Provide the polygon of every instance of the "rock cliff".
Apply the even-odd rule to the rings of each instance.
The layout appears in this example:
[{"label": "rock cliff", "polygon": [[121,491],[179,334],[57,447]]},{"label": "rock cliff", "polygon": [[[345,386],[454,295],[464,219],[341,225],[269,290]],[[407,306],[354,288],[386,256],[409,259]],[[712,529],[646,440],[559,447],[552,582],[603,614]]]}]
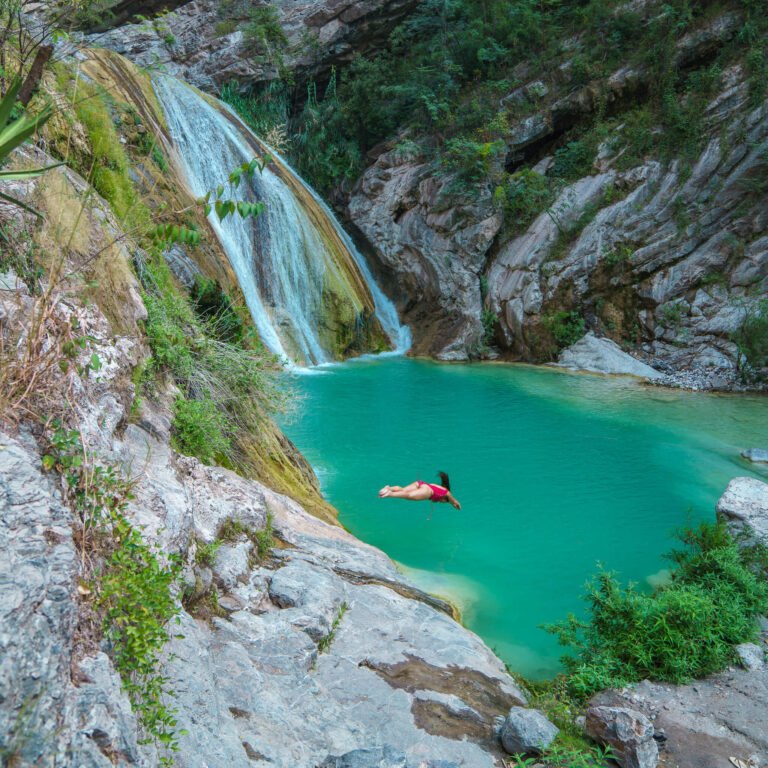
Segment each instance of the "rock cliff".
[{"label": "rock cliff", "polygon": [[[414,353],[454,360],[499,353],[505,358],[539,362],[553,359],[574,333],[590,330],[617,343],[664,374],[689,373],[678,382],[731,387],[743,362],[734,340],[767,291],[768,249],[765,212],[766,100],[755,100],[755,65],[736,55],[720,56],[754,31],[735,2],[714,11],[710,9],[674,40],[667,63],[676,84],[691,76],[701,91],[672,97],[686,103],[676,144],[659,153],[652,145],[665,132],[649,109],[658,75],[653,62],[639,63],[631,57],[607,74],[573,79],[586,54],[581,34],[563,40],[551,62],[523,61],[509,63],[508,90],[499,100],[493,120],[505,126],[495,139],[493,161],[483,178],[466,185],[442,161],[445,138],[403,125],[383,142],[367,148],[367,164],[353,188],[345,182],[333,197],[364,244],[374,268],[413,330]],[[325,82],[330,66],[339,65],[343,82],[351,58],[371,59],[400,21],[418,16],[416,4],[407,2],[349,2],[338,5],[273,3],[273,41],[248,38],[248,20],[237,6],[194,0],[158,22],[122,26],[97,39],[144,65],[155,62],[211,92],[234,80],[243,88],[290,80]],[[659,3],[621,4],[611,13],[635,18],[642,30],[667,12]],[[550,185],[552,199],[525,202],[529,210],[504,208],[505,189],[526,196],[526,183]],[[588,163],[561,175],[563,154],[580,143],[588,147]],[[305,100],[300,86],[288,108],[286,131]],[[451,108],[476,110],[471,84]]]},{"label": "rock cliff", "polygon": [[[415,7],[416,0],[348,0],[341,2],[322,0],[311,2],[280,2],[273,5],[282,36],[275,42],[249,38],[245,31],[250,19],[248,3],[238,2],[226,4],[213,0],[194,0],[177,4],[173,12],[155,21],[127,23],[111,31],[95,33],[92,38],[94,45],[109,48],[125,55],[142,66],[157,67],[204,90],[215,93],[225,84],[234,81],[243,86],[266,83],[278,79],[282,71],[290,71],[303,81],[313,77],[326,77],[331,67],[349,62],[355,55],[369,51],[385,40],[392,27]],[[146,13],[138,4],[134,4],[138,13]]]},{"label": "rock cliff", "polygon": [[[44,278],[35,294],[11,271],[4,272],[0,286],[0,350],[14,344],[29,367],[15,374],[41,377],[42,387],[21,394],[23,406],[3,414],[10,425],[0,435],[0,541],[5,555],[0,566],[0,754],[9,765],[158,766],[164,753],[139,725],[113,661],[114,643],[91,618],[99,612],[102,553],[90,543],[89,522],[75,500],[90,491],[53,472],[54,460],[43,459],[46,430],[24,414],[42,409],[77,428],[83,456],[93,463],[88,483],[97,483],[97,465],[131,479],[125,517],[165,559],[177,558],[183,569],[178,589],[179,623],[168,626],[171,637],[158,670],[168,685],[166,705],[174,709],[178,742],[175,765],[207,767],[241,765],[316,766],[375,759],[378,753],[406,766],[496,766],[501,753],[493,723],[513,705],[525,705],[526,696],[483,642],[454,619],[451,605],[412,586],[385,555],[261,483],[178,454],[169,446],[173,385],[159,381],[153,396],[137,399],[132,376],[148,352],[139,325],[148,315],[129,263],[140,251],[120,229],[106,203],[73,171],[59,169],[36,181],[16,183],[14,193],[41,201],[45,219],[35,236],[48,243],[64,279]],[[48,348],[56,350],[73,317],[86,335],[62,366],[57,358],[24,357],[30,330],[41,324]],[[6,233],[24,225],[24,214],[4,204],[0,211]],[[87,270],[98,268],[106,244],[103,267],[114,280],[91,285]]]}]

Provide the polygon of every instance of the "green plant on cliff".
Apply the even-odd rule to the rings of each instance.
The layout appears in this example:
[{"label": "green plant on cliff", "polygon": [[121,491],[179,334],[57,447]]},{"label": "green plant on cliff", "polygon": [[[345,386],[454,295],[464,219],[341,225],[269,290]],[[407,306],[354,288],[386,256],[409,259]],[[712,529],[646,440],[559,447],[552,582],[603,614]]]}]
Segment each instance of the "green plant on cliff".
[{"label": "green plant on cliff", "polygon": [[737,345],[740,353],[740,358],[739,366],[742,377],[749,378],[756,376],[757,372],[768,367],[768,299],[764,299],[756,304],[749,307],[745,312],[744,318],[739,328],[733,335],[733,339]]},{"label": "green plant on cliff", "polygon": [[684,546],[668,555],[675,566],[670,582],[650,592],[641,591],[635,586],[622,587],[614,575],[604,572],[599,574],[587,591],[588,615],[586,621],[571,616],[564,622],[549,628],[563,644],[571,647],[577,654],[563,658],[569,673],[568,687],[572,694],[582,698],[606,687],[618,687],[646,678],[681,683],[720,670],[734,659],[734,645],[753,640],[758,632],[757,617],[768,610],[768,583],[760,562],[741,549],[728,533],[723,522],[684,530],[679,537]]},{"label": "green plant on cliff", "polygon": [[[182,452],[196,456],[206,463],[219,463],[235,469],[244,467],[246,440],[257,438],[273,414],[287,408],[289,395],[285,387],[280,364],[263,346],[252,332],[241,332],[240,326],[235,330],[235,311],[229,299],[205,282],[192,300],[182,293],[174,282],[166,262],[159,253],[137,262],[137,270],[145,291],[144,298],[148,316],[145,327],[152,355],[148,370],[149,379],[169,374],[181,392],[174,405],[173,439],[175,447]],[[222,327],[222,316],[227,318]]]},{"label": "green plant on cliff", "polygon": [[494,200],[503,209],[505,225],[510,232],[517,232],[524,231],[531,222],[543,211],[549,208],[555,199],[554,189],[546,177],[529,169],[523,169],[512,174],[505,174],[502,181],[496,188],[494,194]]},{"label": "green plant on cliff", "polygon": [[182,395],[174,401],[172,447],[181,453],[198,457],[204,464],[212,464],[217,461],[222,461],[232,450],[231,436],[234,428],[224,412],[207,396],[197,399],[188,399]]},{"label": "green plant on cliff", "polygon": [[560,311],[547,313],[542,316],[542,326],[551,334],[559,348],[564,348],[575,343],[585,335],[585,324],[584,320],[578,312],[562,310]]},{"label": "green plant on cliff", "polygon": [[48,448],[42,460],[45,470],[55,472],[62,476],[65,495],[77,517],[80,529],[77,538],[80,545],[82,561],[89,564],[90,576],[85,578],[88,587],[81,589],[93,611],[95,622],[109,644],[109,652],[149,742],[154,742],[167,753],[160,761],[165,765],[172,765],[171,753],[177,749],[178,734],[174,710],[165,703],[170,693],[167,680],[160,671],[160,655],[168,640],[168,625],[179,615],[174,589],[180,570],[178,559],[164,555],[144,539],[140,530],[132,526],[124,514],[132,497],[133,484],[116,464],[101,462],[87,449],[80,434],[54,419],[47,434]]}]

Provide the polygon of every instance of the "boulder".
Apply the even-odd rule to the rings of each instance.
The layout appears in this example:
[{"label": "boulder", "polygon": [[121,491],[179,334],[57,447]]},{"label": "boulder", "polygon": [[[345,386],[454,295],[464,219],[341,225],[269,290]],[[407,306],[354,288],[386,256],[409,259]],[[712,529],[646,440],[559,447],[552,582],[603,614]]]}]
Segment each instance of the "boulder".
[{"label": "boulder", "polygon": [[649,379],[660,379],[662,374],[650,366],[636,359],[624,351],[614,342],[606,338],[599,338],[590,332],[577,342],[566,349],[561,354],[556,365],[576,370],[581,370],[606,374],[616,374],[637,376]]},{"label": "boulder", "polygon": [[741,453],[742,457],[754,463],[768,463],[768,449],[751,448],[746,450]]},{"label": "boulder", "polygon": [[623,768],[656,768],[658,761],[658,749],[654,736],[654,728],[650,720],[644,715],[634,710],[619,707],[593,706],[588,709],[586,716],[586,732],[592,739],[607,744],[612,748],[615,758]]},{"label": "boulder", "polygon": [[754,643],[744,643],[737,646],[735,649],[743,667],[748,670],[755,671],[762,669],[765,665],[765,651],[763,647]]},{"label": "boulder", "polygon": [[223,544],[216,553],[212,570],[215,582],[227,590],[234,588],[238,582],[247,580],[247,576],[250,570],[249,560],[253,545],[251,541],[247,540],[229,544]]},{"label": "boulder", "polygon": [[540,754],[547,749],[559,732],[558,728],[547,719],[541,711],[519,707],[512,707],[509,712],[503,724],[500,735],[503,748],[509,754],[520,754],[535,753]]},{"label": "boulder", "polygon": [[725,520],[731,533],[738,536],[743,536],[750,540],[756,540],[768,544],[768,484],[756,478],[750,477],[738,477],[731,480],[717,504],[717,513],[720,518]]}]

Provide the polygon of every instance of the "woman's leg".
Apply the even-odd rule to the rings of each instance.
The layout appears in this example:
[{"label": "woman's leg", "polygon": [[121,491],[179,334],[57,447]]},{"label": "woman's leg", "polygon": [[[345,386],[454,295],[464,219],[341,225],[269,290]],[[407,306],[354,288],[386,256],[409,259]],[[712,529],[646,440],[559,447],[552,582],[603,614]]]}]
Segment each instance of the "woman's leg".
[{"label": "woman's leg", "polygon": [[[419,487],[413,487],[409,486],[398,491],[390,491],[387,497],[399,498],[418,501],[427,500],[432,497],[432,490],[427,484],[423,484]],[[416,484],[411,485],[416,486]]]},{"label": "woman's leg", "polygon": [[393,485],[388,485],[383,487],[379,492],[379,497],[386,497],[390,495],[394,492],[399,492],[416,490],[419,486],[418,480],[404,487]]}]

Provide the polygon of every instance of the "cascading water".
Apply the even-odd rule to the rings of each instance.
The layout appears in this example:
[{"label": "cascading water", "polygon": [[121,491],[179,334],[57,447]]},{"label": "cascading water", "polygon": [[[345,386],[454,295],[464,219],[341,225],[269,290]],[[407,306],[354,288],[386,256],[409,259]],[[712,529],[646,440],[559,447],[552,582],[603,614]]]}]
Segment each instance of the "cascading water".
[{"label": "cascading water", "polygon": [[177,153],[177,159],[193,195],[199,197],[224,182],[234,170],[258,154],[271,154],[272,160],[262,173],[241,184],[236,195],[266,202],[265,212],[256,220],[230,216],[222,223],[214,213],[209,220],[228,256],[263,343],[283,360],[315,365],[339,358],[334,340],[342,328],[370,321],[372,315],[397,351],[405,351],[410,344],[410,330],[400,325],[394,306],[378,287],[361,255],[326,206],[276,153],[267,147],[222,104],[214,105],[192,88],[171,77],[159,74],[153,80]]}]

